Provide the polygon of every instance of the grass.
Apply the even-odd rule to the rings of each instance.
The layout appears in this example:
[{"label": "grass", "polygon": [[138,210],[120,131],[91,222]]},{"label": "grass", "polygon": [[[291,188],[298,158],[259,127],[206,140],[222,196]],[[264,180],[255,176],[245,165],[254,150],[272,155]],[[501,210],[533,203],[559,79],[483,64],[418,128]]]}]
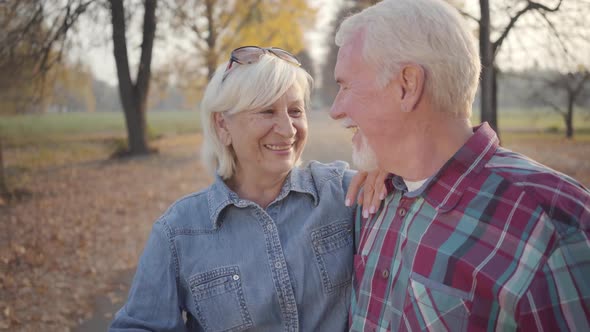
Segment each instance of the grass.
[{"label": "grass", "polygon": [[[43,144],[49,141],[53,142],[77,140],[81,139],[113,137],[126,138],[126,133],[124,115],[118,112],[97,112],[95,113],[60,113],[25,115],[9,116],[0,117],[0,135],[4,140],[4,144],[8,146],[23,146],[39,144]],[[181,111],[173,111],[169,112],[150,112],[147,116],[149,136],[176,135],[200,131],[199,113],[195,112]]]},{"label": "grass", "polygon": [[[564,133],[565,129],[564,121],[561,115],[548,108],[535,108],[527,109],[506,108],[498,110],[498,124],[501,131],[542,131],[549,132]],[[575,134],[582,133],[590,131],[590,110],[584,109],[576,108],[574,112],[574,126]],[[479,123],[480,119],[479,110],[474,110],[472,118],[472,123]]]},{"label": "grass", "polygon": [[[123,113],[115,112],[97,112],[95,113],[57,113],[9,116],[0,117],[0,136],[2,143],[5,172],[9,186],[17,187],[26,181],[27,175],[38,170],[63,166],[76,163],[107,159],[117,150],[126,145],[126,133],[125,122]],[[167,137],[200,132],[199,113],[184,111],[172,111],[170,112],[151,112],[147,114],[148,128],[148,138],[152,139],[163,136]]]}]

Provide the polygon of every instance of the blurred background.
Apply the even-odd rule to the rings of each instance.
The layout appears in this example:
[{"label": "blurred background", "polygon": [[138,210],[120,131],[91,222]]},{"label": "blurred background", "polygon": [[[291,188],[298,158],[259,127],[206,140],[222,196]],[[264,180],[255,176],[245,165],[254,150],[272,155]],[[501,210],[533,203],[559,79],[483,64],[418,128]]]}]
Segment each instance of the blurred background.
[{"label": "blurred background", "polygon": [[[309,117],[310,137],[303,159],[327,162],[338,159],[350,161],[350,135],[326,115],[338,88],[332,76],[338,48],[333,43],[335,29],[344,17],[379,1],[303,0],[0,0],[0,331],[104,331],[115,312],[124,302],[137,261],[154,220],[178,197],[205,188],[212,180],[199,163],[200,129],[198,106],[203,90],[216,67],[227,60],[232,49],[245,45],[276,46],[294,53],[316,80]],[[590,13],[590,0],[522,0],[448,1],[462,13],[478,40],[483,66],[480,89],[473,106],[473,123],[488,121],[499,134],[504,145],[590,185],[590,26],[585,21]]]}]

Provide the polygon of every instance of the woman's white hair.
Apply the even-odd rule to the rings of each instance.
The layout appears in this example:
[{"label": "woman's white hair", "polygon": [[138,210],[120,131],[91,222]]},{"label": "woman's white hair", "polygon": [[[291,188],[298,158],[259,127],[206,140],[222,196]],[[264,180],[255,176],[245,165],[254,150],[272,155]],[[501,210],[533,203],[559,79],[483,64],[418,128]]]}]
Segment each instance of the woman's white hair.
[{"label": "woman's white hair", "polygon": [[435,106],[441,110],[451,112],[459,116],[470,117],[471,107],[477,88],[481,67],[478,49],[475,38],[465,24],[464,20],[453,7],[441,0],[385,0],[345,19],[342,23],[335,37],[336,45],[341,46],[355,34],[364,30],[364,41],[362,56],[365,62],[378,68],[380,74],[376,79],[379,87],[385,87],[394,75],[398,73],[403,64],[414,63],[422,66],[426,73],[425,93],[431,97]]},{"label": "woman's white hair", "polygon": [[227,62],[219,66],[207,87],[200,105],[201,121],[203,132],[203,142],[201,152],[201,158],[203,163],[212,174],[217,174],[224,179],[228,179],[234,174],[236,165],[235,156],[231,146],[226,146],[220,141],[216,130],[214,114],[218,112],[226,112],[230,114],[267,107],[277,101],[288,89],[297,84],[302,94],[306,109],[308,108],[313,79],[305,70],[273,55],[268,53],[261,56],[257,63],[243,65],[234,63],[231,69],[226,72]]}]

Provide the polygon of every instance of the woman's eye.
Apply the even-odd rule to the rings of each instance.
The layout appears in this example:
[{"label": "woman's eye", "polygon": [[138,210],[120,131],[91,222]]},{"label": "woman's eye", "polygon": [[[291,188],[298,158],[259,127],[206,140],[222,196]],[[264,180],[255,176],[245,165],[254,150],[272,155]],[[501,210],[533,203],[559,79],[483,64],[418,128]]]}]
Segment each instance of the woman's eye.
[{"label": "woman's eye", "polygon": [[270,109],[266,110],[264,110],[259,113],[263,114],[273,114],[274,112],[274,110]]},{"label": "woman's eye", "polygon": [[290,115],[296,117],[298,117],[302,115],[303,113],[303,111],[299,109],[293,109],[289,111]]}]

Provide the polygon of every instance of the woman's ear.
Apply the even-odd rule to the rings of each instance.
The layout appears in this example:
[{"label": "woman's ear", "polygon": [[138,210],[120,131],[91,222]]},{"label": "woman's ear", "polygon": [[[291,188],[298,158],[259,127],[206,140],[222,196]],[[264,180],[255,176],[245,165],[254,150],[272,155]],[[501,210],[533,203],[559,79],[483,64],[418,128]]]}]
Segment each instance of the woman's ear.
[{"label": "woman's ear", "polygon": [[425,72],[422,66],[415,64],[411,64],[404,66],[401,70],[400,75],[401,87],[403,91],[401,103],[401,107],[404,112],[409,112],[414,110],[420,100],[423,92],[425,81]]},{"label": "woman's ear", "polygon": [[225,114],[221,112],[216,112],[215,111],[214,116],[215,127],[218,138],[223,145],[227,146],[231,145],[231,136],[227,127],[227,123]]}]

